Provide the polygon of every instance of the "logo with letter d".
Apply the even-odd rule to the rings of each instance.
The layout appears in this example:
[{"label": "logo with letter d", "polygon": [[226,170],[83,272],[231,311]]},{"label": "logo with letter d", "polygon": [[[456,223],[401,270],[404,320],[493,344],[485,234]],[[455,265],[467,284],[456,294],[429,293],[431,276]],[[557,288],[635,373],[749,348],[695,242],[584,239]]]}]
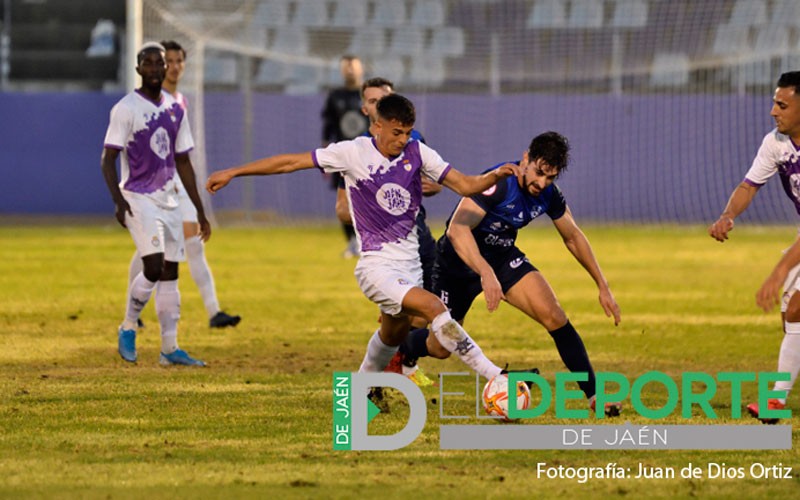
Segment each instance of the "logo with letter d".
[{"label": "logo with letter d", "polygon": [[[401,448],[413,442],[425,426],[427,413],[425,399],[420,389],[408,378],[395,373],[363,373],[335,372],[333,379],[333,450],[392,450]],[[404,395],[408,402],[410,410],[409,418],[404,428],[398,433],[391,435],[368,435],[368,424],[380,411],[367,397],[369,387],[390,387],[399,391]]]}]

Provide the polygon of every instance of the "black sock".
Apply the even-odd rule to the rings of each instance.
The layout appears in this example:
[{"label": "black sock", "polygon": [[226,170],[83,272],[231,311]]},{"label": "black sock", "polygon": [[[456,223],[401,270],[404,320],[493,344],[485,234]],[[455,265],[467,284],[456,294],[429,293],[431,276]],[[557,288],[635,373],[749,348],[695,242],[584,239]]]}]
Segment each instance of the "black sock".
[{"label": "black sock", "polygon": [[584,372],[588,374],[588,379],[577,383],[583,391],[588,399],[595,395],[595,375],[590,361],[584,345],[579,334],[568,320],[564,326],[555,330],[549,332],[555,342],[558,351],[562,360],[568,369],[572,372]]},{"label": "black sock", "polygon": [[429,354],[426,343],[430,331],[426,328],[422,328],[420,329],[415,329],[410,331],[404,342],[400,345],[399,350],[407,358],[412,359],[416,359],[429,356]]}]

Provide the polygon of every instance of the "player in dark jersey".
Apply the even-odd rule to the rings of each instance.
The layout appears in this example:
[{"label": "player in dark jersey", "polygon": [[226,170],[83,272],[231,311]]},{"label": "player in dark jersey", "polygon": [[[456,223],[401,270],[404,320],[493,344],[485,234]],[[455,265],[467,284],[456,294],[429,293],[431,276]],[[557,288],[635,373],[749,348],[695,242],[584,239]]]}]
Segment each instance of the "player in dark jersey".
[{"label": "player in dark jersey", "polygon": [[[545,327],[553,338],[562,360],[570,371],[587,373],[587,380],[578,383],[594,409],[595,383],[594,371],[580,336],[568,319],[547,281],[516,245],[517,231],[544,214],[550,217],[569,250],[595,281],[599,290],[599,301],[607,316],[613,316],[616,325],[620,320],[620,311],[587,239],[574,220],[561,191],[553,182],[566,169],[569,158],[569,145],[566,138],[555,132],[547,132],[534,138],[519,165],[524,168],[517,177],[511,177],[478,195],[462,199],[448,220],[446,232],[437,242],[437,258],[434,268],[434,290],[448,307],[454,319],[462,323],[475,297],[483,291],[489,311],[497,309],[501,300],[506,301]],[[411,334],[403,349],[411,358],[427,355],[427,335],[420,329]],[[606,414],[617,415],[621,407],[617,404],[606,406]],[[437,357],[444,353],[440,351],[429,355]]]},{"label": "player in dark jersey", "polygon": [[[361,89],[363,78],[363,66],[361,61],[358,57],[351,55],[343,55],[340,60],[340,69],[343,80],[343,86],[331,90],[327,97],[321,114],[322,122],[322,146],[346,140],[350,140],[367,133],[370,124],[369,119],[361,112]],[[354,229],[351,222],[342,222],[342,229],[348,244],[342,255],[346,258],[359,256]],[[329,174],[331,189],[337,190],[341,178],[340,174]]]}]

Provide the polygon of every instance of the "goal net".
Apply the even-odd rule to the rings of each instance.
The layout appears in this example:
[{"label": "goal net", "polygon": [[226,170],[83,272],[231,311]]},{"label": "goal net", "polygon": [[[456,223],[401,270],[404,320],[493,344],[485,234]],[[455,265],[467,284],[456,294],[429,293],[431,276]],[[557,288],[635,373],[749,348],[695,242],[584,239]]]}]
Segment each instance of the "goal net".
[{"label": "goal net", "polygon": [[[142,0],[142,35],[145,40],[175,39],[188,50],[187,72],[180,88],[189,96],[195,134],[205,145],[207,170],[213,171],[276,153],[309,151],[321,145],[321,111],[327,91],[339,85],[338,62],[342,54],[353,54],[364,60],[367,77],[381,76],[394,80],[397,91],[409,96],[417,107],[417,126],[432,147],[461,172],[476,173],[499,162],[518,160],[534,135],[552,129],[571,139],[572,165],[558,182],[580,220],[617,223],[706,223],[716,219],[733,187],[743,178],[764,135],[774,127],[769,113],[775,82],[782,71],[799,69],[800,1],[788,0],[468,0]],[[290,175],[238,180],[212,200],[218,217],[293,220],[333,220],[334,193],[318,171],[306,171]],[[769,183],[743,219],[778,224],[796,218],[777,181]],[[457,201],[455,194],[444,193],[425,202],[432,217],[444,219]]]}]

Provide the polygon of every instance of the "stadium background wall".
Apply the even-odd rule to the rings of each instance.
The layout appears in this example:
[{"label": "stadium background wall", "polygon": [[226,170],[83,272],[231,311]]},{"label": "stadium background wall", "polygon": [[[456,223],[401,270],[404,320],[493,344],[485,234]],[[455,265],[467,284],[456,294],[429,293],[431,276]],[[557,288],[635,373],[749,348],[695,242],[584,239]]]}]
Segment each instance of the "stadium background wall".
[{"label": "stadium background wall", "polygon": [[[579,220],[603,222],[706,222],[715,218],[733,186],[741,180],[765,133],[773,127],[769,117],[770,95],[562,95],[553,93],[498,96],[409,94],[418,107],[418,126],[430,144],[458,169],[473,174],[498,162],[518,160],[533,135],[551,128],[567,135],[573,144],[573,162],[559,183]],[[1,93],[0,170],[3,174],[0,214],[111,214],[113,209],[100,172],[99,161],[109,110],[122,95],[93,92],[47,94]],[[256,94],[253,99],[253,153],[256,158],[272,154],[310,150],[318,146],[323,95],[299,96]],[[315,170],[286,176],[254,180],[255,208],[290,219],[332,219],[334,195]],[[242,122],[224,118],[232,113],[240,113],[245,103],[239,93],[205,93],[208,171],[244,163],[243,130],[229,124]],[[743,220],[781,224],[797,217],[780,192],[780,182],[770,182]],[[244,183],[240,182],[213,198],[216,211],[240,210]],[[447,193],[425,201],[432,218],[446,218],[457,197]]]}]

